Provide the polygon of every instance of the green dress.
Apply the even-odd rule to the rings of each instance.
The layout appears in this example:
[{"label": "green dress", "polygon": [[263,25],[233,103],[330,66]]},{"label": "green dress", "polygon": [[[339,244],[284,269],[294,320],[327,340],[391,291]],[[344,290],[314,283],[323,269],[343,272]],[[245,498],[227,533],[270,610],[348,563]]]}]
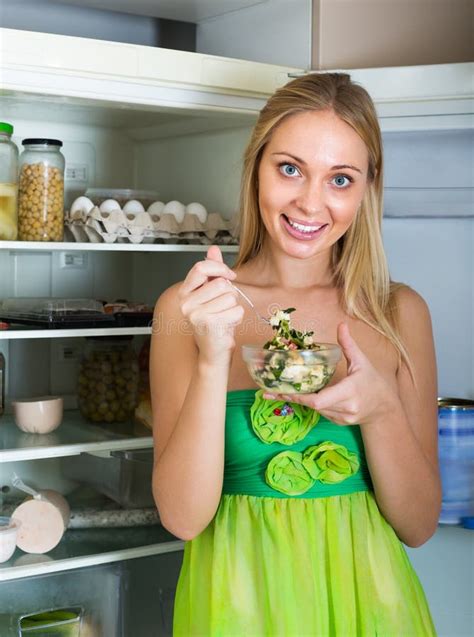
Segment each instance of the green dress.
[{"label": "green dress", "polygon": [[423,591],[402,544],[379,511],[373,494],[359,426],[337,426],[312,410],[295,404],[264,400],[259,390],[241,390],[228,392],[226,413],[225,462],[223,494],[215,517],[203,532],[185,545],[184,559],[175,598],[174,637],[261,637],[357,637],[422,637],[436,635]]}]

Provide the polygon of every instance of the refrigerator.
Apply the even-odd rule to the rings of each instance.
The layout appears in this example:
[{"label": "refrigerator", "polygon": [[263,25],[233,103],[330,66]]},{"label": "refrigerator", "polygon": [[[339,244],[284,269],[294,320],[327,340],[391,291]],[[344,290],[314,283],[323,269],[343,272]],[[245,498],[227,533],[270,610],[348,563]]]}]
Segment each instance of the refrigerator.
[{"label": "refrigerator", "polygon": [[[15,124],[14,142],[31,137],[61,139],[66,160],[65,209],[89,188],[132,189],[156,192],[160,201],[198,202],[231,223],[237,214],[241,157],[259,110],[273,90],[306,69],[123,43],[3,28],[0,33],[1,119]],[[443,396],[474,398],[474,276],[472,64],[454,64],[350,70],[353,78],[367,88],[375,100],[383,132],[386,171],[384,237],[392,278],[410,284],[426,298],[432,314],[439,370],[439,393]],[[17,635],[20,616],[55,608],[78,607],[83,611],[81,637],[147,637],[170,634],[174,594],[184,544],[157,525],[68,530],[54,550],[40,556],[17,550],[9,561],[0,565],[0,637]],[[10,483],[13,471],[35,489],[54,489],[69,499],[79,485],[64,468],[81,454],[107,461],[117,452],[152,448],[151,435],[99,424],[92,427],[78,415],[78,371],[90,336],[133,336],[132,346],[138,354],[150,333],[149,326],[77,328],[66,330],[28,328],[0,330],[0,350],[6,358],[6,412],[0,419],[0,503],[4,510],[23,494]],[[196,260],[204,258],[208,243],[175,241],[151,242],[75,240],[69,234],[69,242],[0,241],[0,299],[22,297],[86,298],[106,300],[126,299],[152,306],[162,291],[183,277]],[[463,528],[443,526],[423,548],[408,551],[426,590],[440,636],[457,637],[470,634],[471,618],[473,534]],[[12,420],[11,401],[41,395],[61,395],[65,404],[64,421],[50,439],[20,432]],[[221,246],[227,263],[232,264],[238,247],[229,241]]]}]

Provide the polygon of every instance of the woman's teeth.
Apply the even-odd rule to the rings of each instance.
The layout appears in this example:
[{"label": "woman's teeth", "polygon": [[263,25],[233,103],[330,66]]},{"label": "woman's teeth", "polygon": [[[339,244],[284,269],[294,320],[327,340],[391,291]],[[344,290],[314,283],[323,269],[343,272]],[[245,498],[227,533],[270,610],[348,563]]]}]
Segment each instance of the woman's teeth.
[{"label": "woman's teeth", "polygon": [[292,221],[288,218],[287,218],[289,225],[298,230],[304,233],[311,233],[316,231],[320,229],[324,224],[319,225],[315,226],[311,226],[300,224],[296,222]]}]

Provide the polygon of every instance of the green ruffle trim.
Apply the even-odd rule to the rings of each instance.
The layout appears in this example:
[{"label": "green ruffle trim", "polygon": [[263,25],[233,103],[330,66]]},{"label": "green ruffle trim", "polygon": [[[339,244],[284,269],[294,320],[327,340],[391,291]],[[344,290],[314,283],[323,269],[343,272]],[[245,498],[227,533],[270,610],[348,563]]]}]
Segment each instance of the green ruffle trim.
[{"label": "green ruffle trim", "polygon": [[330,441],[326,441],[319,444],[311,446],[302,452],[290,451],[283,451],[272,458],[267,466],[265,474],[265,480],[270,487],[276,490],[289,495],[301,495],[307,491],[318,481],[327,484],[335,484],[341,482],[354,475],[358,470],[360,465],[358,455],[352,452],[342,445]]},{"label": "green ruffle trim", "polygon": [[269,444],[277,442],[284,445],[291,445],[303,439],[317,423],[320,417],[319,413],[308,407],[294,403],[276,400],[268,400],[263,398],[263,390],[258,390],[255,395],[255,399],[250,411],[250,415],[253,431],[262,442]]}]

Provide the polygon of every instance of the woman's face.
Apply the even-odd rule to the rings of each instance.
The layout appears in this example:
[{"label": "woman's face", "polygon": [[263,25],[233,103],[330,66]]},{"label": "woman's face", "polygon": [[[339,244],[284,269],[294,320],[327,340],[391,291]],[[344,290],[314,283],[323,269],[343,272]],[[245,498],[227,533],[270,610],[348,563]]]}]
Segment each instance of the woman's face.
[{"label": "woman's face", "polygon": [[346,231],[354,220],[368,183],[368,152],[364,142],[355,131],[331,110],[305,112],[290,116],[275,129],[263,152],[258,171],[258,192],[260,212],[270,240],[288,255],[298,258],[306,258],[328,251]]}]

